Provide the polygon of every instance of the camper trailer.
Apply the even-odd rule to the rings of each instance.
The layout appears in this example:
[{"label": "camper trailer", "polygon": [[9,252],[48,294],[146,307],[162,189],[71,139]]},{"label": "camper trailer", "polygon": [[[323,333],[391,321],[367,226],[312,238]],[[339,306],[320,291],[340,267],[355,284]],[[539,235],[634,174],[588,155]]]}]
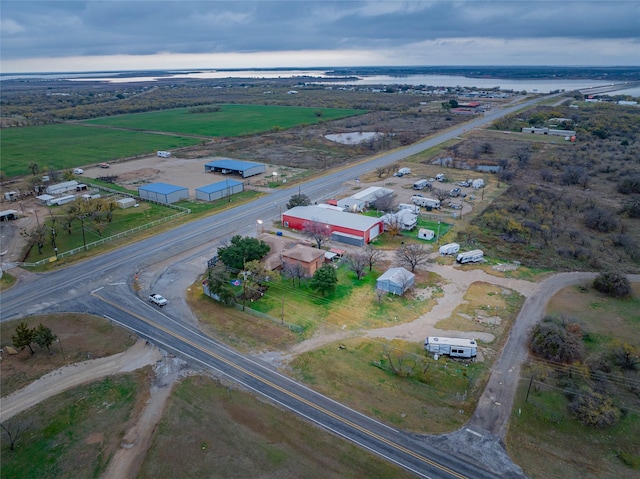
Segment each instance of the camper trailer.
[{"label": "camper trailer", "polygon": [[413,196],[412,201],[415,205],[430,208],[440,208],[440,201],[436,199],[428,198],[420,196]]},{"label": "camper trailer", "polygon": [[157,151],[157,155],[158,157],[167,158],[171,156],[171,152],[167,151]]},{"label": "camper trailer", "polygon": [[440,337],[428,337],[425,341],[425,350],[430,353],[441,355],[442,354],[449,355],[450,357],[471,358],[476,356],[477,352],[477,342],[473,339],[454,338]]},{"label": "camper trailer", "polygon": [[441,255],[452,255],[458,253],[458,252],[460,248],[459,244],[455,243],[450,243],[448,244],[442,245],[439,249],[440,256]]},{"label": "camper trailer", "polygon": [[483,250],[472,250],[462,253],[458,254],[456,261],[461,264],[473,262],[479,262],[483,261]]},{"label": "camper trailer", "polygon": [[428,180],[424,179],[422,179],[414,183],[413,188],[413,189],[417,190],[421,190],[424,189],[429,186],[429,184]]}]

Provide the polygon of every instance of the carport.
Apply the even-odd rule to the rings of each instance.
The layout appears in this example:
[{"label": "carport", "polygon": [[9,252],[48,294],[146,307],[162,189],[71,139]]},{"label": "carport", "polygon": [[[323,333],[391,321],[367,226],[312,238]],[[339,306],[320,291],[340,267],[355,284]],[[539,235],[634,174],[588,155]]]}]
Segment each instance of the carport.
[{"label": "carport", "polygon": [[212,201],[223,198],[229,197],[234,194],[240,193],[244,190],[244,186],[242,182],[228,178],[227,180],[212,184],[200,187],[195,189],[196,199],[204,201]]},{"label": "carport", "polygon": [[261,174],[266,172],[266,165],[264,164],[244,161],[229,159],[218,159],[205,164],[205,172],[210,172],[226,174],[237,174],[244,178]]}]

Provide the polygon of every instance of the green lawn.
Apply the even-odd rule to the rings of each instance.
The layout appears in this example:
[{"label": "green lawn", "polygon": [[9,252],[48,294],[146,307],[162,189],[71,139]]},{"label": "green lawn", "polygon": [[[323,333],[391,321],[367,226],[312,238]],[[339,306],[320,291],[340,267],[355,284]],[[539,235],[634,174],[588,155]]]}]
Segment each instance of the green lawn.
[{"label": "green lawn", "polygon": [[312,124],[367,113],[364,110],[273,106],[249,105],[219,105],[220,110],[216,112],[192,113],[192,109],[187,108],[118,116],[91,120],[84,123],[123,128],[169,132],[179,134],[199,135],[209,137],[233,137],[260,133],[276,129],[287,129],[295,126]]},{"label": "green lawn", "polygon": [[38,164],[42,175],[50,167],[60,170],[106,162],[120,158],[153,153],[158,150],[168,150],[198,144],[201,140],[183,137],[94,127],[76,124],[57,124],[51,125],[3,129],[0,138],[0,151],[2,151],[2,172],[8,177],[31,175],[29,164],[33,162]]}]

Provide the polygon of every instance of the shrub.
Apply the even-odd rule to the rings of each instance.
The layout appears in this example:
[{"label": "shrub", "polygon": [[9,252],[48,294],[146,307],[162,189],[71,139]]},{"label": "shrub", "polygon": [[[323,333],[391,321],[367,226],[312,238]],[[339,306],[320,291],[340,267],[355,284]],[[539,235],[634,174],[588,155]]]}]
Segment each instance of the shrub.
[{"label": "shrub", "polygon": [[531,348],[533,353],[547,360],[565,363],[581,360],[584,355],[584,346],[581,335],[581,329],[570,324],[566,326],[556,319],[551,317],[546,317],[534,330],[531,343]]},{"label": "shrub", "polygon": [[599,274],[594,280],[593,287],[598,291],[609,296],[619,298],[629,295],[631,292],[631,286],[629,281],[623,273],[611,271]]},{"label": "shrub", "polygon": [[576,397],[568,407],[573,414],[582,424],[599,428],[610,426],[616,423],[620,416],[620,410],[614,406],[611,397],[591,391],[587,393]]},{"label": "shrub", "polygon": [[611,213],[599,208],[593,208],[586,212],[584,219],[584,223],[587,228],[605,233],[610,232],[616,229],[618,225],[618,220]]}]

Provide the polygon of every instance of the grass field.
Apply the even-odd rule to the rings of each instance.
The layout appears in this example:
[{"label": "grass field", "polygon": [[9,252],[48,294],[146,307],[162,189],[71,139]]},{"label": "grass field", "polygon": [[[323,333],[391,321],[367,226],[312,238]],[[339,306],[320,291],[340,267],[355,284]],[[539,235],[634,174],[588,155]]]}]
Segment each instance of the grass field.
[{"label": "grass field", "polygon": [[157,430],[152,446],[137,477],[141,479],[167,477],[224,477],[276,479],[283,478],[323,478],[332,479],[372,477],[383,479],[415,477],[405,471],[322,429],[234,387],[227,387],[208,378],[195,376],[185,379],[176,386],[165,415]]},{"label": "grass field", "polygon": [[20,424],[27,429],[17,442],[15,450],[10,451],[6,436],[2,433],[1,477],[30,479],[59,478],[87,479],[100,477],[112,456],[118,449],[124,433],[130,425],[129,421],[137,408],[143,404],[148,391],[151,368],[146,368],[134,373],[109,377],[102,380],[61,393],[6,421],[4,425],[10,428]]},{"label": "grass field", "polygon": [[[528,476],[534,479],[557,479],[569,477],[592,479],[607,477],[638,477],[640,469],[640,402],[638,394],[639,370],[627,371],[621,376],[619,370],[613,370],[601,384],[616,395],[614,403],[625,411],[616,425],[599,429],[583,425],[575,419],[568,409],[569,400],[561,384],[554,380],[554,373],[536,362],[523,370],[522,376],[528,378],[533,374],[542,379],[540,383],[534,383],[527,400],[528,381],[522,381],[514,405],[507,441],[509,452],[516,462],[521,465]],[[640,288],[636,284],[633,297],[621,300],[604,297],[592,290],[570,287],[558,293],[549,304],[547,313],[577,319],[582,328],[587,349],[587,365],[616,341],[621,341],[636,345],[640,344]]]},{"label": "grass field", "polygon": [[296,126],[314,124],[323,121],[333,120],[366,113],[364,110],[346,109],[314,108],[249,105],[232,105],[219,105],[220,110],[215,112],[192,113],[192,109],[186,108],[111,117],[85,121],[84,123],[131,129],[168,132],[178,134],[198,135],[208,137],[234,137],[254,134],[279,129],[286,129]]},{"label": "grass field", "polygon": [[83,126],[78,124],[58,124],[40,126],[3,129],[0,139],[0,149],[2,153],[2,171],[6,177],[27,176],[32,173],[28,166],[33,162],[38,163],[41,174],[45,174],[49,166],[56,170],[61,170],[90,165],[122,158],[153,153],[158,150],[168,150],[198,144],[201,140],[177,136]]},{"label": "grass field", "polygon": [[15,355],[4,354],[0,366],[0,388],[2,395],[6,395],[29,384],[29,383],[53,370],[73,362],[84,361],[89,357],[94,358],[103,357],[121,352],[132,346],[135,341],[126,330],[113,326],[105,319],[89,315],[73,313],[32,316],[23,320],[8,321],[0,323],[0,345],[4,347],[12,344],[12,336],[18,323],[24,320],[31,329],[41,323],[50,328],[59,339],[51,347],[51,355],[46,349],[42,350],[36,345],[31,345],[36,354],[31,355],[28,348]]}]

